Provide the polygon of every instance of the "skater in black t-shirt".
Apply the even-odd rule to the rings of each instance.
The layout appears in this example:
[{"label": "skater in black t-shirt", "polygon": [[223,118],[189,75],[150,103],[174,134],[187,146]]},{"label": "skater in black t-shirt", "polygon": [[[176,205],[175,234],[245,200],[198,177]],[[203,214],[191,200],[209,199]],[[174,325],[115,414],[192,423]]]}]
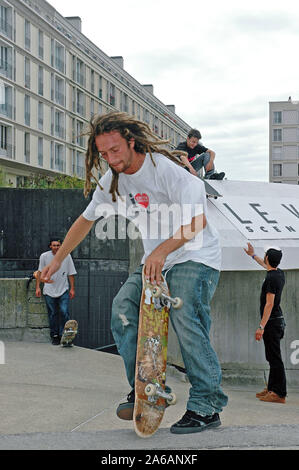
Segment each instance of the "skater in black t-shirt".
[{"label": "skater in black t-shirt", "polygon": [[285,323],[280,305],[282,291],[285,283],[285,278],[284,273],[278,266],[282,257],[282,253],[280,249],[276,248],[269,248],[265,253],[264,259],[260,258],[254,253],[254,247],[248,242],[248,250],[244,249],[246,253],[268,271],[262,286],[260,298],[260,309],[261,321],[255,335],[257,342],[263,338],[265,349],[266,360],[269,362],[270,370],[267,388],[261,392],[256,394],[257,398],[263,401],[281,403],[285,403],[286,392],[286,379],[285,370],[281,355],[280,342],[284,335]]},{"label": "skater in black t-shirt", "polygon": [[223,172],[219,173],[215,172],[214,162],[215,158],[215,152],[198,143],[201,138],[201,133],[196,129],[191,129],[188,134],[186,141],[182,142],[178,145],[176,150],[184,152],[180,156],[181,161],[184,163],[189,171],[196,176],[200,176],[200,171],[203,166],[205,170],[205,179],[211,179],[222,180],[226,174]]}]

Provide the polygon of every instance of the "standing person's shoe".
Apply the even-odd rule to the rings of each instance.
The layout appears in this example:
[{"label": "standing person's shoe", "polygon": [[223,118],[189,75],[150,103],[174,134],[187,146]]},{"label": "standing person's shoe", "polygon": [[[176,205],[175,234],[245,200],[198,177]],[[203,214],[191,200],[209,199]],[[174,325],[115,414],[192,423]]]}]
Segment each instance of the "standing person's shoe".
[{"label": "standing person's shoe", "polygon": [[268,393],[268,389],[266,387],[264,390],[258,393],[256,393],[256,397],[259,398],[263,397]]},{"label": "standing person's shoe", "polygon": [[223,179],[225,175],[225,173],[224,172],[216,173],[216,172],[212,174],[209,178],[209,179],[214,180],[223,180]]},{"label": "standing person's shoe", "polygon": [[135,393],[134,388],[127,396],[127,402],[121,403],[118,407],[116,411],[117,416],[121,419],[126,420],[132,420],[133,418],[134,407],[135,399]]},{"label": "standing person's shoe", "polygon": [[58,335],[54,335],[52,338],[52,345],[58,345],[60,344],[60,340]]},{"label": "standing person's shoe", "polygon": [[266,402],[279,403],[284,404],[286,401],[285,397],[280,397],[279,395],[272,391],[269,391],[266,395],[260,398],[260,400]]},{"label": "standing person's shoe", "polygon": [[178,422],[171,426],[170,431],[171,433],[180,434],[186,434],[200,432],[207,429],[220,426],[221,422],[218,413],[214,413],[213,415],[207,416],[202,416],[192,411],[187,410],[183,417]]}]

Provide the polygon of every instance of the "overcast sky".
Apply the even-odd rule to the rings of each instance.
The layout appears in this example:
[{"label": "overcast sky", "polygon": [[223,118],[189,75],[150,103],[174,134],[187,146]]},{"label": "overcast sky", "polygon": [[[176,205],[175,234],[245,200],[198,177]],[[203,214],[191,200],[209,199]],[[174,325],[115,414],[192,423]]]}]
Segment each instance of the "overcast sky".
[{"label": "overcast sky", "polygon": [[218,171],[225,171],[228,179],[237,180],[268,181],[269,129],[269,101],[286,101],[290,95],[295,100],[299,100],[299,5],[298,0],[251,0],[247,5],[239,0],[184,0],[114,0],[109,2],[101,0],[49,0],[50,4],[63,16],[80,16],[82,20],[82,32],[105,53],[110,56],[123,55],[125,70],[142,84],[153,84],[155,96],[165,104],[175,104],[177,114],[191,126],[199,129],[202,134],[202,143],[216,152],[216,167]]}]

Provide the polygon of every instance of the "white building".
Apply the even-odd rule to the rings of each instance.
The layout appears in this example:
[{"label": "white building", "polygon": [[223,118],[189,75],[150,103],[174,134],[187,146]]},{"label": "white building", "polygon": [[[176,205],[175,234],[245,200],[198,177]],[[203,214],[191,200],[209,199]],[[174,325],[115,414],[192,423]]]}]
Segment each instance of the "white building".
[{"label": "white building", "polygon": [[0,166],[5,173],[7,181],[14,186],[22,185],[25,177],[35,172],[51,175],[59,173],[84,177],[86,138],[79,136],[93,114],[105,113],[111,110],[120,110],[125,111],[148,123],[158,136],[169,139],[171,147],[175,148],[180,141],[185,138],[190,128],[176,113],[173,105],[165,105],[153,95],[153,85],[142,85],[123,69],[123,57],[109,57],[81,33],[81,21],[79,17],[64,18],[50,4],[43,0],[0,0]]},{"label": "white building", "polygon": [[290,96],[288,101],[272,102],[269,103],[269,181],[278,183],[299,184],[299,101],[293,101]]}]

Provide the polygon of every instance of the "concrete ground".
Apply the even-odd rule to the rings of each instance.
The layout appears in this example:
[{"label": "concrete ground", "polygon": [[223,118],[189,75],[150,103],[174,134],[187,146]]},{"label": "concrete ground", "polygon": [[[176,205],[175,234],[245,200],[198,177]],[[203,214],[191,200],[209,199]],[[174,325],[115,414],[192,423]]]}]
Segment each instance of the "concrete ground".
[{"label": "concrete ground", "polygon": [[189,386],[183,374],[169,367],[167,382],[179,398],[177,404],[167,409],[161,426],[153,437],[142,439],[135,434],[132,421],[121,421],[115,414],[117,404],[125,399],[129,389],[125,376],[122,360],[119,356],[78,347],[64,348],[46,343],[5,342],[5,364],[0,364],[0,400],[1,408],[0,431],[0,450],[137,450],[190,450],[199,451],[205,449],[299,449],[299,390],[289,390],[286,405],[260,402],[255,396],[257,388],[252,386],[223,386],[224,391],[229,397],[228,405],[221,415],[222,426],[218,428],[201,433],[179,436],[170,433],[168,428],[184,414]]}]

